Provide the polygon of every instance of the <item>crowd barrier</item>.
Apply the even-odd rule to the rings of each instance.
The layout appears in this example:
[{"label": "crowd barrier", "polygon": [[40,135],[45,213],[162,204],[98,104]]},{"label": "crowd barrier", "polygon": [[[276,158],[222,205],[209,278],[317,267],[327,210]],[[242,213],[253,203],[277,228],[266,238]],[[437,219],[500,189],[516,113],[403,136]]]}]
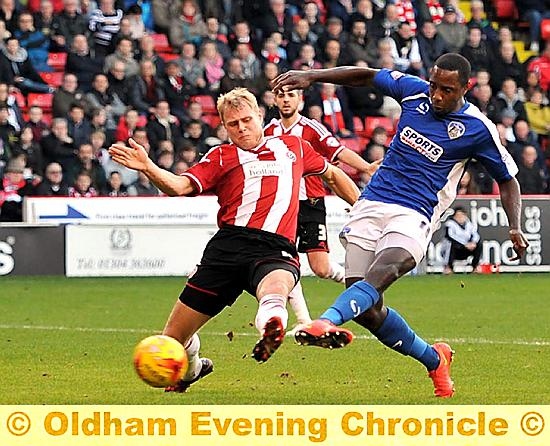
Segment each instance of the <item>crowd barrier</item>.
[{"label": "crowd barrier", "polygon": [[[192,272],[199,260],[204,247],[216,230],[217,200],[212,195],[203,197],[105,198],[78,199],[74,198],[27,198],[24,205],[24,223],[0,226],[0,275],[65,275],[69,277],[130,276],[184,276]],[[550,199],[545,197],[523,198],[522,227],[530,244],[526,255],[519,261],[510,260],[514,255],[508,236],[507,219],[498,197],[478,196],[457,198],[455,204],[466,208],[471,218],[478,226],[483,245],[481,262],[487,272],[550,272],[550,232],[542,229],[550,226]],[[340,263],[344,263],[344,250],[338,240],[339,231],[345,222],[349,206],[337,197],[331,196],[327,198],[327,233],[332,259]],[[441,248],[444,233],[443,227],[435,233],[428,249],[425,263],[418,271],[433,273],[442,272],[444,259]],[[311,274],[306,261],[302,258],[303,275]],[[450,214],[443,216],[443,223]]]}]

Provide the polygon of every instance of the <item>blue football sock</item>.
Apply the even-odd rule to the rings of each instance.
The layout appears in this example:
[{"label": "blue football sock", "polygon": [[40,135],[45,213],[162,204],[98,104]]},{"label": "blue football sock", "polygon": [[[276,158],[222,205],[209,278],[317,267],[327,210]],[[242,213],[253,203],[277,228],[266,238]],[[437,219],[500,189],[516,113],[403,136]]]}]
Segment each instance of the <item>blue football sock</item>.
[{"label": "blue football sock", "polygon": [[383,344],[396,351],[404,355],[413,357],[423,364],[429,370],[433,370],[439,366],[439,356],[432,346],[421,338],[417,336],[400,314],[395,310],[388,308],[387,316],[381,326],[373,333]]},{"label": "blue football sock", "polygon": [[372,307],[379,299],[379,293],[372,285],[364,281],[356,282],[339,296],[330,308],[325,311],[319,318],[326,319],[336,325],[340,325],[352,319]]}]

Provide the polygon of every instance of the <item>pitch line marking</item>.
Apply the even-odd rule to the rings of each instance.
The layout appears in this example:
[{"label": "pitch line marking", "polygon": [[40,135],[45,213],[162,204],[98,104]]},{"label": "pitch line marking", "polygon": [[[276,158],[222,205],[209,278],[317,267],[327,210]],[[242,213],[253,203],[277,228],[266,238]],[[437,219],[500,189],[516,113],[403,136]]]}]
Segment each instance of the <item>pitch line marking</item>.
[{"label": "pitch line marking", "polygon": [[[55,331],[89,332],[98,333],[150,333],[160,333],[159,331],[147,328],[118,328],[86,327],[51,326],[35,325],[18,325],[0,324],[0,329],[17,330],[32,330]],[[520,339],[508,340],[496,340],[480,338],[438,338],[438,340],[448,342],[454,344],[474,344],[497,345],[514,345],[537,346],[550,346],[550,340],[538,339],[524,340]],[[218,332],[211,332],[202,329],[201,334],[209,336],[226,336],[226,333]],[[252,337],[258,337],[257,333],[245,332],[235,332],[235,336]],[[373,336],[365,335],[357,335],[354,340],[369,340],[367,341],[377,340]]]}]

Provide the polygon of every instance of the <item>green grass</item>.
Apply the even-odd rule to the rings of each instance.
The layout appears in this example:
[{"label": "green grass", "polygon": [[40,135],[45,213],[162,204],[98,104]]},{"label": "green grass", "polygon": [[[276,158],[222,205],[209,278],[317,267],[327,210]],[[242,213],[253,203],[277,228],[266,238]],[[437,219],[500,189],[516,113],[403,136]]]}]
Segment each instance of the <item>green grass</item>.
[{"label": "green grass", "polygon": [[[202,353],[215,362],[215,372],[185,394],[166,394],[139,381],[132,368],[131,355],[135,344],[145,336],[160,330],[183,284],[183,280],[174,278],[85,279],[9,277],[0,279],[0,404],[258,404],[446,404],[432,396],[432,385],[421,365],[386,348],[355,324],[349,324],[359,338],[344,349],[331,351],[295,345],[289,337],[270,362],[258,365],[249,356],[257,335],[252,325],[257,303],[247,294],[204,327],[201,333]],[[429,341],[447,339],[456,351],[453,375],[458,390],[452,404],[550,404],[548,373],[550,366],[550,275],[513,275],[473,276],[469,275],[412,277],[403,278],[386,293],[386,302],[401,312],[420,335]],[[331,282],[306,277],[304,287],[313,315],[317,315],[331,303],[342,288]],[[224,334],[230,331],[235,335],[232,341]]]}]

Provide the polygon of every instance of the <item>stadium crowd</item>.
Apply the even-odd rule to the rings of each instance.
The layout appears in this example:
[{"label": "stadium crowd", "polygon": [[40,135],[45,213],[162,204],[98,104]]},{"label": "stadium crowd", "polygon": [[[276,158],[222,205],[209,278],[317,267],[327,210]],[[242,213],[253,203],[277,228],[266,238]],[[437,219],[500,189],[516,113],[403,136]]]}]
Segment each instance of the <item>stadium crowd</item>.
[{"label": "stadium crowd", "polygon": [[[468,97],[497,126],[502,144],[511,152],[519,167],[518,179],[524,194],[548,194],[548,169],[550,165],[550,0],[517,0],[513,13],[519,22],[499,19],[499,0],[460,2],[453,0],[144,0],[26,0],[0,0],[0,221],[20,221],[22,198],[29,195],[74,197],[160,195],[146,177],[112,162],[107,149],[113,142],[125,142],[131,137],[146,148],[156,165],[181,174],[215,146],[228,140],[215,108],[216,97],[236,87],[246,87],[257,96],[266,122],[279,117],[269,82],[283,71],[351,65],[393,69],[426,78],[435,60],[444,52],[459,52],[469,60],[474,72]],[[337,87],[326,84],[305,90],[303,114],[322,123],[369,162],[383,157],[400,112],[399,104],[372,88]],[[497,186],[475,160],[462,179],[459,194],[495,194]],[[342,166],[360,186],[365,182],[355,171]]]}]

